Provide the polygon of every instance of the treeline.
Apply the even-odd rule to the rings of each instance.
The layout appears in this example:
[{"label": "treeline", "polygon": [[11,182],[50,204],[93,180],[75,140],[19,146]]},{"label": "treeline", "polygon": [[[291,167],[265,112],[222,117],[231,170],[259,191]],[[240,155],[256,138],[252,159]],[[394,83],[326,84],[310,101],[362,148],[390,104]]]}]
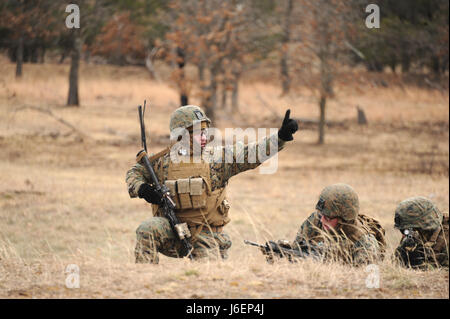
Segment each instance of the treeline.
[{"label": "treeline", "polygon": [[449,0],[380,0],[375,2],[381,7],[381,28],[370,32],[360,32],[357,45],[366,56],[365,64],[370,71],[382,71],[385,67],[389,67],[395,72],[400,66],[403,73],[416,72],[421,73],[428,70],[439,76],[449,69],[449,55],[448,50],[449,42]]},{"label": "treeline", "polygon": [[[0,47],[16,65],[16,76],[22,76],[22,62],[43,63],[48,52],[58,53],[61,64],[67,58],[71,59],[70,87],[67,105],[78,105],[78,69],[80,58],[92,63],[99,62],[121,65],[132,64],[146,66],[154,78],[160,78],[153,66],[156,59],[165,60],[172,68],[171,79],[180,92],[180,104],[187,104],[194,91],[212,119],[217,109],[222,108],[234,113],[239,111],[239,82],[243,74],[268,64],[280,71],[273,77],[280,85],[281,94],[287,94],[300,85],[310,86],[317,94],[320,111],[319,142],[323,144],[326,103],[333,95],[333,90],[337,77],[336,70],[343,65],[362,65],[372,72],[381,72],[387,68],[395,72],[427,74],[438,77],[448,71],[448,50],[449,0],[372,0],[380,9],[380,28],[366,28],[365,20],[370,13],[366,12],[367,1],[357,0],[133,0],[86,0],[70,1],[80,6],[80,29],[68,29],[65,24],[67,2],[60,0],[3,0],[0,4]],[[195,78],[185,74],[184,65],[193,65],[197,71]],[[312,74],[319,74],[320,82],[309,83]]]}]

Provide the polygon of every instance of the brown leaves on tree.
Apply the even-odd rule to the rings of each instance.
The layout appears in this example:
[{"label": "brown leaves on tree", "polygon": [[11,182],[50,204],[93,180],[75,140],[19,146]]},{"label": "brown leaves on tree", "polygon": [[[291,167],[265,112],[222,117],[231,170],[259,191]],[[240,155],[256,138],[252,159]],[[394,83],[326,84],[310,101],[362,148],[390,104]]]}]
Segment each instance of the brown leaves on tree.
[{"label": "brown leaves on tree", "polygon": [[93,54],[96,54],[108,57],[113,63],[122,64],[129,58],[136,59],[143,59],[145,56],[145,46],[142,40],[142,28],[131,21],[129,12],[128,12],[115,15],[106,23],[97,39],[91,48]]}]

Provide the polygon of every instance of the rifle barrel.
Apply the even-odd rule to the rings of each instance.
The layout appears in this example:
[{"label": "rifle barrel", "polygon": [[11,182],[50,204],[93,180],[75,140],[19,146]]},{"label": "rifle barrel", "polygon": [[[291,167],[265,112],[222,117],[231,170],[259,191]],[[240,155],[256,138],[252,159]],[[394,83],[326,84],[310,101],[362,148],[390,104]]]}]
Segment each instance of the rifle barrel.
[{"label": "rifle barrel", "polygon": [[251,241],[245,240],[244,241],[245,244],[254,246],[259,247],[263,247],[265,246]]},{"label": "rifle barrel", "polygon": [[145,151],[146,152],[147,152],[146,137],[145,127],[144,118],[144,113],[143,109],[141,105],[139,105],[138,108],[139,117],[141,126],[141,136],[142,146]]}]

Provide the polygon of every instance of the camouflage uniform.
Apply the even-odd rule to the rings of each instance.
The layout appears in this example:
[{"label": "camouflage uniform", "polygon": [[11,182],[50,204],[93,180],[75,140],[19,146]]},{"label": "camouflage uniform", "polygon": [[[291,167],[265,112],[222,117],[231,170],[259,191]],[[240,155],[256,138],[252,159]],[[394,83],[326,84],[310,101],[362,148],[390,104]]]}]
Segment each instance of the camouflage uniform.
[{"label": "camouflage uniform", "polygon": [[[309,244],[320,248],[323,254],[324,260],[332,260],[357,265],[372,263],[383,258],[385,247],[384,230],[378,222],[374,219],[359,213],[359,201],[356,192],[349,186],[345,184],[336,184],[327,187],[323,190],[316,206],[317,211],[311,214],[301,226],[294,241],[294,247]],[[322,227],[321,218],[322,215],[332,218],[338,217],[338,225],[335,229],[326,230]]]},{"label": "camouflage uniform", "polygon": [[[242,172],[258,167],[261,163],[258,158],[255,163],[248,163],[248,156],[253,152],[258,154],[260,148],[281,150],[286,142],[278,138],[276,133],[257,143],[252,143],[247,145],[239,144],[220,147],[219,152],[216,147],[213,151],[206,148],[203,152],[209,155],[207,163],[210,167],[205,171],[209,172],[208,182],[211,193],[224,191],[230,178]],[[158,252],[170,257],[178,257],[181,253],[181,246],[172,230],[168,221],[160,210],[157,205],[153,205],[153,217],[143,222],[137,229],[137,243],[135,251],[136,262],[145,262],[158,263]],[[228,216],[229,204],[224,194],[219,196],[220,204],[217,209],[222,218],[219,224],[205,221],[197,217],[187,216],[183,211],[177,210],[177,215],[181,222],[187,222],[193,235],[192,242],[194,249],[192,253],[194,258],[212,257],[216,259],[219,255],[222,259],[227,257],[227,251],[231,245],[231,241],[228,235],[222,232],[222,227],[230,221]],[[187,106],[177,109],[174,114],[178,112],[178,116],[172,116],[170,127],[171,131],[178,127],[187,128],[193,124],[192,113],[196,116],[199,121],[210,122],[201,109],[195,106]],[[145,183],[150,184],[151,180],[149,174],[142,165],[137,163],[127,172],[126,179],[129,194],[131,198],[137,197],[139,188]],[[151,163],[160,183],[164,183],[170,174],[171,157],[167,154]],[[231,150],[233,154],[232,162],[225,162],[225,154]],[[198,164],[200,170],[203,164]]]},{"label": "camouflage uniform", "polygon": [[424,197],[414,197],[405,200],[400,203],[396,209],[395,214],[395,227],[401,231],[403,236],[395,252],[395,256],[400,263],[407,267],[419,268],[424,269],[437,266],[449,267],[449,216],[440,212],[433,202]]}]

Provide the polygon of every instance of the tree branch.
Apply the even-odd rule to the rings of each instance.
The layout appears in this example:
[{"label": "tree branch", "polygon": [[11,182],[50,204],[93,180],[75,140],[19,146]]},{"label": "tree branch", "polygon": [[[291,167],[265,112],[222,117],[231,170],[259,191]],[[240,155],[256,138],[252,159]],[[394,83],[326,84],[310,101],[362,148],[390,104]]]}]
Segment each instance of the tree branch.
[{"label": "tree branch", "polygon": [[62,118],[55,115],[49,109],[45,109],[40,107],[28,105],[24,105],[15,109],[14,112],[17,112],[22,110],[29,109],[42,113],[46,114],[53,118],[60,123],[68,127],[80,137],[82,142],[85,139],[91,139],[91,137],[82,132],[71,124]]}]

